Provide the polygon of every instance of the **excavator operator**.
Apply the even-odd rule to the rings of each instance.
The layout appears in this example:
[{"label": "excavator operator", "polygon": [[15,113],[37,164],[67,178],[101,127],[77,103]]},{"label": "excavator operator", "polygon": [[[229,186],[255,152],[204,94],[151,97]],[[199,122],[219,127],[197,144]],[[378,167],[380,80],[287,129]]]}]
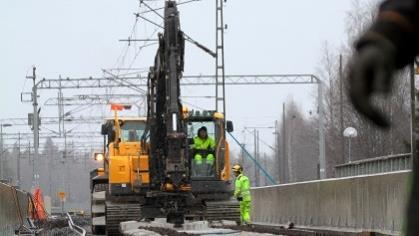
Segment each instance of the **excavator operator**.
[{"label": "excavator operator", "polygon": [[198,130],[197,136],[193,139],[194,163],[194,170],[195,176],[213,176],[213,167],[215,160],[215,155],[214,151],[216,144],[213,138],[208,136],[207,128],[204,126]]}]

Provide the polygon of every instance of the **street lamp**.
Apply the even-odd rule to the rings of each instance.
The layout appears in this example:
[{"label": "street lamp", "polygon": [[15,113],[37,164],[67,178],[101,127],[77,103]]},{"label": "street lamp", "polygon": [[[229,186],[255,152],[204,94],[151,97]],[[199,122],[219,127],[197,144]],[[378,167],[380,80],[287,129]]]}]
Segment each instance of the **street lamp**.
[{"label": "street lamp", "polygon": [[0,124],[0,140],[1,144],[0,157],[0,179],[2,179],[4,178],[3,157],[4,148],[3,137],[3,127],[9,127],[13,125],[11,124]]},{"label": "street lamp", "polygon": [[348,148],[349,146],[348,150],[349,154],[348,152],[348,159],[350,164],[351,162],[351,139],[357,137],[357,131],[356,129],[352,127],[349,127],[345,129],[343,133],[344,137],[348,138]]}]

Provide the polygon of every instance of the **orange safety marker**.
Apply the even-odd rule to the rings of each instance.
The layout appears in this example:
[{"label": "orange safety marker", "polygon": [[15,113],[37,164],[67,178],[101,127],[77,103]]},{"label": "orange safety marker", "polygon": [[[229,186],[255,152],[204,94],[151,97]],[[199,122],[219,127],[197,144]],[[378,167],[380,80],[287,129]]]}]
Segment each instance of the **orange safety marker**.
[{"label": "orange safety marker", "polygon": [[111,104],[111,110],[114,111],[122,111],[124,108],[125,107],[119,104]]},{"label": "orange safety marker", "polygon": [[35,188],[33,197],[34,205],[34,209],[36,213],[35,215],[34,213],[34,218],[42,221],[47,219],[47,214],[45,210],[44,203],[41,190],[38,186],[37,188]]}]

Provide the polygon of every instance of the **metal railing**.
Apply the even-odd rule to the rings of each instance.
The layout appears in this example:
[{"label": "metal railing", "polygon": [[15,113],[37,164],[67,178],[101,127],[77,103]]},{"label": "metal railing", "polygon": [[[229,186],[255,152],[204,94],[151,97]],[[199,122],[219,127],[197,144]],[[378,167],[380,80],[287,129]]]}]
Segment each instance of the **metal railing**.
[{"label": "metal railing", "polygon": [[67,214],[68,224],[70,229],[74,232],[81,236],[85,236],[86,234],[86,230],[79,226],[75,225],[72,219],[70,214],[68,212]]},{"label": "metal railing", "polygon": [[383,173],[390,172],[405,170],[410,170],[412,167],[411,153],[392,155],[362,160],[356,161],[346,164],[339,165],[335,166],[335,171],[336,177],[344,177],[364,175]]}]

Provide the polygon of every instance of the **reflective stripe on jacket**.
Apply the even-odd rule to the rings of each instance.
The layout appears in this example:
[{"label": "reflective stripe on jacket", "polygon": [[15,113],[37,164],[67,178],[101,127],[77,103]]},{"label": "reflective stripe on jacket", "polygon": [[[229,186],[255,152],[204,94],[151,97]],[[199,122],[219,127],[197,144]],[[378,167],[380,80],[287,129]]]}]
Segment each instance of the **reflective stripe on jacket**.
[{"label": "reflective stripe on jacket", "polygon": [[251,201],[250,184],[249,178],[242,174],[241,174],[236,178],[235,183],[235,187],[234,196],[235,198],[242,197],[243,199],[243,201]]}]

